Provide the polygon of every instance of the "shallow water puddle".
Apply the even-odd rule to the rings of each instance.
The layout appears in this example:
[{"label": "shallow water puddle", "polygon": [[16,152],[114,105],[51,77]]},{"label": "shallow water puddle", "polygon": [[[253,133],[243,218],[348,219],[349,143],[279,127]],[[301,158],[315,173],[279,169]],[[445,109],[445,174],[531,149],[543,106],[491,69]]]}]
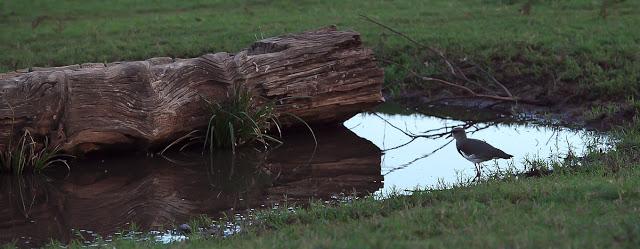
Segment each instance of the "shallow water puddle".
[{"label": "shallow water puddle", "polygon": [[[450,127],[464,122],[415,114],[365,114],[358,115],[346,122],[344,127],[317,129],[318,147],[314,145],[311,135],[304,130],[292,131],[284,136],[285,144],[265,154],[248,148],[233,156],[229,153],[218,153],[212,158],[195,152],[170,154],[167,158],[138,156],[119,157],[76,161],[70,173],[54,172],[45,176],[0,176],[0,244],[15,241],[20,248],[40,245],[54,239],[66,242],[80,234],[86,239],[101,236],[107,239],[134,224],[141,230],[167,231],[152,233],[156,240],[165,241],[181,240],[187,238],[166,230],[203,214],[217,218],[223,212],[239,214],[255,208],[271,208],[295,205],[314,199],[337,202],[348,200],[351,194],[362,196],[373,193],[428,187],[441,187],[472,178],[475,174],[473,164],[462,158],[455,150],[455,144],[442,137],[412,139],[405,134],[418,134],[429,129],[429,134],[448,132]],[[468,136],[484,140],[513,155],[515,159],[498,162],[499,167],[522,169],[524,158],[544,158],[566,155],[569,147],[579,156],[595,137],[588,132],[531,125],[479,123],[468,130],[486,127]],[[225,225],[212,232],[223,236],[229,231]],[[485,163],[487,171],[496,170],[492,161]]]},{"label": "shallow water puddle", "polygon": [[[135,224],[139,229],[164,231],[174,225],[186,222],[203,214],[214,217],[220,216],[221,212],[242,213],[252,208],[283,207],[306,202],[310,199],[338,200],[343,192],[354,193],[360,196],[377,191],[383,186],[380,171],[381,152],[373,143],[359,137],[344,127],[316,130],[318,144],[316,148],[310,132],[302,131],[284,135],[285,144],[265,154],[250,148],[240,151],[234,156],[229,152],[222,152],[210,157],[204,157],[198,152],[170,154],[167,158],[138,156],[118,157],[73,162],[73,170],[67,176],[66,172],[52,172],[46,175],[35,175],[20,177],[5,175],[0,176],[0,243],[7,243],[17,239],[17,246],[28,247],[48,242],[51,238],[66,242],[82,233],[82,238],[89,239],[98,234],[105,238]],[[222,235],[230,232],[223,226],[218,232]],[[160,240],[166,240],[167,236],[161,236]]]},{"label": "shallow water puddle", "polygon": [[[381,173],[384,177],[384,187],[380,192],[384,193],[408,190],[413,190],[417,187],[426,188],[443,188],[459,182],[466,182],[474,178],[476,173],[473,164],[465,159],[457,152],[454,140],[436,134],[450,132],[451,127],[464,125],[469,122],[416,114],[405,115],[376,113],[362,113],[345,122],[345,125],[361,137],[368,139],[378,146],[384,153],[381,164]],[[483,140],[515,157],[508,160],[494,160],[483,163],[483,174],[489,174],[499,169],[503,171],[509,169],[517,173],[525,170],[526,160],[542,159],[560,161],[570,153],[576,156],[583,155],[589,147],[604,148],[602,144],[605,138],[589,131],[520,123],[479,123],[468,128],[468,137]],[[413,135],[436,135],[434,138],[416,138],[412,141]]]}]

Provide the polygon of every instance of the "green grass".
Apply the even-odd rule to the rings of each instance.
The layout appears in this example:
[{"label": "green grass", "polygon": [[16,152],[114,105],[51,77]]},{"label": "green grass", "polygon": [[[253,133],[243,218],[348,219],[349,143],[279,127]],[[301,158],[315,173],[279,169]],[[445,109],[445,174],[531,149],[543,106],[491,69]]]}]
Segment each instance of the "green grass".
[{"label": "green grass", "polygon": [[589,110],[584,114],[587,119],[596,119],[603,116],[611,115],[619,111],[619,106],[611,104],[603,104],[605,105],[600,105],[592,106],[590,110]]},{"label": "green grass", "polygon": [[221,245],[221,247],[267,248],[422,248],[426,247],[441,248],[506,248],[593,247],[598,248],[624,245],[631,246],[640,243],[637,236],[640,232],[639,217],[633,214],[640,201],[640,194],[633,184],[638,184],[638,173],[620,173],[619,179],[589,175],[577,176],[560,176],[503,183],[493,182],[471,187],[431,193],[422,193],[407,197],[396,197],[383,202],[363,201],[328,210],[322,208],[307,210],[301,214],[279,217],[280,223],[275,223],[278,231],[257,235],[251,234],[246,238],[239,238],[235,241],[187,243],[189,247],[196,248],[202,245]]},{"label": "green grass", "polygon": [[71,156],[60,153],[62,149],[58,146],[49,144],[47,139],[43,142],[37,142],[28,130],[25,130],[16,140],[11,135],[8,142],[0,147],[0,173],[12,173],[15,175],[30,173],[40,173],[47,168],[58,165],[69,167],[67,161]]},{"label": "green grass", "polygon": [[215,148],[229,148],[235,151],[235,148],[249,143],[258,142],[266,148],[272,143],[281,144],[280,140],[267,134],[268,130],[275,126],[278,131],[280,130],[273,103],[259,103],[250,91],[246,87],[239,85],[234,85],[230,89],[227,99],[217,102],[208,102],[211,115],[204,140],[204,145],[209,147],[212,154]]},{"label": "green grass", "polygon": [[176,145],[181,145],[180,150],[195,144],[202,143],[203,153],[207,148],[212,158],[217,150],[230,150],[235,154],[236,148],[246,145],[254,145],[254,149],[267,150],[282,144],[282,132],[279,118],[284,118],[288,121],[298,121],[307,128],[317,146],[317,140],[311,126],[298,116],[287,112],[276,113],[277,104],[281,99],[270,100],[255,96],[248,87],[240,84],[235,84],[229,88],[225,99],[219,100],[211,100],[203,99],[209,111],[210,117],[204,136],[198,136],[199,130],[195,130],[175,140],[158,153],[161,155]]},{"label": "green grass", "polygon": [[[394,60],[415,67],[422,67],[425,60],[433,63],[437,59],[402,39],[359,17],[358,14],[364,14],[391,26],[423,43],[443,51],[455,61],[466,57],[489,69],[500,80],[513,90],[526,86],[544,88],[537,91],[538,99],[551,98],[556,102],[561,101],[557,96],[578,102],[583,98],[613,100],[621,97],[638,96],[640,91],[640,34],[634,28],[640,26],[640,1],[616,1],[607,8],[607,19],[600,17],[601,1],[579,0],[552,1],[542,0],[534,2],[530,15],[521,15],[519,9],[525,1],[482,0],[438,1],[407,0],[403,1],[370,1],[364,4],[359,1],[175,1],[25,1],[9,0],[0,5],[0,50],[4,52],[0,59],[0,72],[36,66],[56,66],[87,62],[107,62],[123,60],[138,60],[156,56],[193,57],[209,52],[238,50],[261,38],[336,24],[343,29],[354,29],[362,33],[364,42],[375,49],[378,56]],[[434,91],[442,86],[417,81],[408,76],[406,70],[389,64],[385,69],[388,83],[398,83],[388,89],[396,92],[406,87],[427,91]],[[442,71],[426,70],[427,74],[437,74]]]}]

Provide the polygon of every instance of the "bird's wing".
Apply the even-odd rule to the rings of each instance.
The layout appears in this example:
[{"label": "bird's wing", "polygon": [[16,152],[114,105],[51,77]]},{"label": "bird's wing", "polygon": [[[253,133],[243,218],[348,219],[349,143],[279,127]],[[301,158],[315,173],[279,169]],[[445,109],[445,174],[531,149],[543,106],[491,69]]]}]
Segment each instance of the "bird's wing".
[{"label": "bird's wing", "polygon": [[462,152],[462,147],[460,143],[456,143],[456,149],[459,154],[463,157],[464,157],[468,156],[466,155]]},{"label": "bird's wing", "polygon": [[469,160],[474,159],[478,159],[479,157],[476,152],[466,150],[466,147],[469,145],[464,145],[467,143],[463,142],[461,143],[457,143],[456,145],[457,151],[462,157],[467,159]]},{"label": "bird's wing", "polygon": [[471,155],[463,153],[461,149],[457,149],[458,153],[464,158],[467,158]]},{"label": "bird's wing", "polygon": [[498,149],[483,141],[475,139],[466,139],[466,141],[461,145],[460,149],[464,150],[470,154],[475,155],[480,158],[488,160],[493,158],[492,154],[493,155],[498,155],[507,154],[502,151]]}]

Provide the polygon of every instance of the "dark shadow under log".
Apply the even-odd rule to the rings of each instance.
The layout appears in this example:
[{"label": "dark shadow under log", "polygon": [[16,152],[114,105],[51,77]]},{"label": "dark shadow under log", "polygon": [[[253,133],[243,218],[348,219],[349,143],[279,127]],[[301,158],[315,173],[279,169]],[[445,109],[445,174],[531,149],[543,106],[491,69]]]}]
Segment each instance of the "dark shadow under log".
[{"label": "dark shadow under log", "polygon": [[234,84],[244,84],[257,96],[269,100],[283,99],[276,107],[277,112],[297,115],[309,123],[342,122],[360,111],[383,101],[381,91],[383,80],[383,71],[377,64],[371,50],[363,47],[358,33],[351,31],[338,31],[334,26],[323,29],[261,40],[235,54],[222,52],[189,59],[153,58],[143,61],[119,62],[106,64],[92,63],[51,68],[33,68],[16,72],[0,74],[0,86],[2,93],[0,104],[0,145],[6,144],[10,137],[28,129],[34,137],[42,138],[47,137],[52,143],[62,145],[65,151],[77,154],[127,145],[139,150],[164,144],[188,132],[205,126],[209,117],[204,107],[204,99],[217,100],[225,98],[228,88]]},{"label": "dark shadow under log", "polygon": [[[68,176],[65,171],[59,172],[60,176],[29,175],[22,177],[0,175],[0,244],[16,241],[18,247],[30,247],[42,245],[52,239],[67,242],[77,236],[70,229],[86,229],[105,237],[135,224],[144,230],[150,229],[163,230],[188,221],[204,214],[215,218],[230,210],[230,215],[263,205],[268,208],[275,204],[304,205],[310,200],[331,200],[333,196],[343,193],[360,197],[377,191],[384,186],[381,171],[381,151],[376,145],[341,126],[334,129],[318,129],[318,149],[306,133],[285,134],[285,144],[269,153],[259,153],[250,148],[245,148],[233,155],[228,151],[217,154],[214,159],[202,157],[199,151],[173,155],[174,159],[186,159],[185,164],[178,165],[163,159],[131,156],[98,160],[81,160]],[[88,240],[93,237],[83,234]]]}]

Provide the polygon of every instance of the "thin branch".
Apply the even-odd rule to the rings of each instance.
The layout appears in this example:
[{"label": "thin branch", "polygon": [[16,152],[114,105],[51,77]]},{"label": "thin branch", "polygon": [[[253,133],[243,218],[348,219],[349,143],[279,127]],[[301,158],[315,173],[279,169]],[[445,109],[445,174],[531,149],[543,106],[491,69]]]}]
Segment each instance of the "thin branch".
[{"label": "thin branch", "polygon": [[410,72],[413,74],[417,77],[423,80],[428,81],[434,81],[443,84],[458,88],[466,91],[472,95],[476,97],[492,99],[506,101],[518,101],[518,98],[510,97],[506,97],[494,95],[479,94],[467,87],[437,78],[427,77],[416,75],[418,74],[414,72]]},{"label": "thin branch", "polygon": [[384,118],[382,117],[377,113],[371,113],[374,115],[378,117],[384,121],[387,124],[409,137],[415,137],[416,135],[408,133],[404,130],[396,126]]},{"label": "thin branch", "polygon": [[458,69],[459,74],[455,75],[454,76],[460,79],[460,78],[468,83],[475,85],[481,88],[486,91],[492,91],[478,82],[474,80],[469,79],[459,66],[457,69]]},{"label": "thin branch", "polygon": [[391,148],[381,150],[383,151],[381,152],[385,152],[393,150],[404,147],[405,146],[411,143],[417,139],[419,137],[412,137],[410,140],[402,144],[395,146]]},{"label": "thin branch", "polygon": [[473,65],[479,70],[486,74],[492,81],[498,85],[506,92],[509,97],[513,97],[512,93],[499,81],[491,74],[487,71],[475,63],[473,62],[469,62]]},{"label": "thin branch", "polygon": [[[396,146],[386,149],[382,150],[382,152],[385,152],[401,148],[410,144],[417,140],[419,138],[425,138],[430,139],[441,138],[447,136],[451,134],[450,130],[456,128],[460,128],[467,129],[473,127],[482,122],[483,123],[488,122],[484,127],[476,127],[475,130],[467,131],[471,134],[498,124],[500,123],[496,121],[502,118],[493,119],[493,121],[488,120],[472,121],[465,122],[464,124],[458,125],[446,126],[425,131],[423,134],[415,134],[402,129],[390,122],[388,120],[376,113],[372,114],[376,116],[384,121],[388,125],[404,134],[406,136],[410,138],[410,140],[406,142]],[[442,130],[446,131],[432,134],[425,134],[427,133]]]},{"label": "thin branch", "polygon": [[470,79],[465,74],[460,68],[455,66],[455,64],[451,63],[449,59],[444,55],[444,53],[434,48],[421,43],[407,35],[403,33],[369,17],[365,15],[360,14],[361,17],[370,22],[380,26],[402,37],[418,46],[422,48],[426,48],[427,49],[438,56],[444,61],[452,75],[457,78],[461,79],[469,83],[477,85],[486,90],[486,88],[477,82]]},{"label": "thin branch", "polygon": [[433,47],[427,46],[417,41],[405,34],[375,20],[365,15],[361,14],[359,15],[361,17],[370,22],[380,26],[404,38],[418,46],[422,48],[426,48],[427,49],[433,53],[439,56],[447,65],[452,74],[456,75],[456,73],[452,63],[445,57],[443,53]]},{"label": "thin branch", "polygon": [[441,79],[423,76],[419,75],[418,73],[402,64],[389,60],[385,60],[395,64],[399,66],[403,67],[415,77],[427,81],[433,81],[450,86],[461,89],[469,93],[474,97],[485,98],[504,101],[511,101],[516,102],[520,100],[519,98],[515,97],[508,97],[493,95],[480,94],[467,87],[454,83]]},{"label": "thin branch", "polygon": [[434,154],[438,151],[442,149],[454,141],[453,138],[446,143],[432,151],[417,158],[416,158],[409,162],[403,164],[396,167],[394,167],[382,175],[385,176],[395,171],[403,169],[420,160],[428,157]]},{"label": "thin branch", "polygon": [[[369,17],[365,15],[360,14],[361,17],[368,21],[386,29],[402,37],[420,47],[425,48],[437,55],[444,61],[452,75],[469,83],[477,85],[486,90],[486,89],[477,82],[468,78],[460,68],[456,68],[442,52],[432,47],[423,44],[403,33],[391,27]],[[484,73],[488,75],[490,79],[503,89],[508,96],[509,97],[505,97],[493,95],[479,94],[468,88],[445,80],[428,77],[423,77],[411,70],[410,70],[415,76],[424,80],[436,81],[445,84],[459,88],[461,88],[466,91],[477,97],[508,101],[512,101],[516,102],[520,99],[514,96],[506,87],[487,71],[481,68],[476,63],[470,63],[473,65]]]},{"label": "thin branch", "polygon": [[[386,123],[395,129],[401,132],[408,137],[413,138],[438,138],[446,136],[450,134],[450,132],[445,132],[433,134],[423,134],[421,135],[410,133],[398,127],[376,113],[372,113],[381,119]],[[452,127],[456,127],[458,126],[454,126]]]}]

